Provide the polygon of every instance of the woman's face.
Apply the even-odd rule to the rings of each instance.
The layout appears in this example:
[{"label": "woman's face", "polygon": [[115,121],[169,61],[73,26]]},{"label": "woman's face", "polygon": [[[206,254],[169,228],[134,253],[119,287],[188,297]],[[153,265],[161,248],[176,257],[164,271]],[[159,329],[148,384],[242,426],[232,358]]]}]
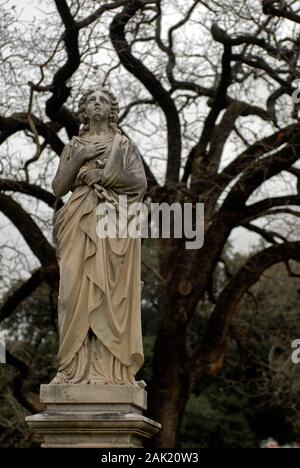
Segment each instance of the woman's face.
[{"label": "woman's face", "polygon": [[100,91],[95,91],[89,95],[86,102],[86,113],[89,120],[104,120],[102,119],[108,120],[111,110],[111,103],[109,97],[104,93]]}]

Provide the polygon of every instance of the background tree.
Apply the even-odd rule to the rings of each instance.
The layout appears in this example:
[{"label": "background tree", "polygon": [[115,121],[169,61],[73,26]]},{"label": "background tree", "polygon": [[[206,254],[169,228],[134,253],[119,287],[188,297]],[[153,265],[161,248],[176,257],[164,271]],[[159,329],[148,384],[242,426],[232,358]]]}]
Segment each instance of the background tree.
[{"label": "background tree", "polygon": [[[0,313],[0,321],[12,317],[17,306],[45,282],[51,290],[57,290],[59,277],[51,231],[52,214],[63,202],[52,195],[50,185],[59,156],[66,141],[78,132],[79,122],[74,106],[82,89],[97,84],[109,84],[120,97],[122,106],[120,120],[123,131],[137,143],[142,151],[148,182],[148,197],[155,202],[205,202],[205,244],[200,250],[186,250],[185,239],[160,239],[157,248],[157,263],[147,265],[158,281],[155,302],[158,316],[153,354],[148,415],[162,423],[163,429],[153,443],[161,447],[175,447],[189,395],[208,377],[216,376],[223,366],[226,347],[234,316],[242,299],[263,273],[275,264],[285,262],[289,272],[293,276],[290,260],[299,261],[300,243],[297,231],[299,214],[299,151],[300,137],[297,104],[292,97],[299,74],[299,18],[297,2],[232,0],[225,6],[218,1],[117,0],[98,4],[88,0],[54,0],[52,4],[42,3],[46,11],[37,21],[21,22],[17,14],[6,9],[1,18],[2,95],[1,99],[0,136],[1,150],[0,209],[10,223],[3,222],[3,279],[2,292],[5,296]],[[251,255],[229,273],[224,252],[237,228],[253,232],[270,245]],[[26,361],[10,355],[9,361],[26,378]],[[206,313],[198,339],[194,339],[193,326],[202,310]],[[28,245],[27,251],[19,236],[11,236],[12,224]]]},{"label": "background tree", "polygon": [[[230,325],[227,356],[223,368],[217,377],[206,379],[196,386],[186,408],[180,435],[180,445],[185,447],[228,448],[247,448],[259,447],[263,441],[271,437],[278,441],[281,445],[299,441],[299,365],[294,365],[291,360],[291,344],[295,336],[299,336],[299,278],[291,278],[284,265],[270,268],[247,293],[239,305],[236,314]],[[194,322],[195,339],[201,337],[206,319],[203,311],[199,315],[198,324]],[[237,267],[244,260],[236,256],[227,256],[227,264],[230,270]]]}]

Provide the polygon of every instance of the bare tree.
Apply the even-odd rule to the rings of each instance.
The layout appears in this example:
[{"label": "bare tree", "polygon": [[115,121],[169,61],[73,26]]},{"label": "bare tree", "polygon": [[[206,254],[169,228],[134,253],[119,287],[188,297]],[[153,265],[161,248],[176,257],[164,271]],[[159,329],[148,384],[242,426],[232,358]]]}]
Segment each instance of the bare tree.
[{"label": "bare tree", "polygon": [[[139,143],[143,154],[148,183],[148,195],[154,202],[205,202],[205,242],[202,249],[185,250],[185,239],[159,239],[158,301],[159,321],[153,360],[153,378],[149,385],[149,415],[162,423],[162,429],[154,444],[161,447],[175,447],[187,400],[194,387],[206,377],[216,375],[223,365],[231,320],[245,294],[267,269],[277,263],[300,259],[300,245],[295,228],[299,217],[299,161],[300,129],[297,104],[292,97],[296,90],[294,82],[300,78],[298,65],[300,49],[297,2],[232,0],[226,6],[218,1],[113,0],[101,3],[98,8],[89,0],[55,0],[40,28],[33,24],[22,34],[13,36],[15,48],[11,50],[9,37],[0,38],[3,61],[2,78],[6,92],[0,118],[0,142],[3,147],[0,209],[24,238],[39,266],[31,272],[29,279],[9,294],[0,311],[1,320],[12,314],[17,305],[45,280],[53,289],[58,287],[58,274],[54,247],[47,237],[51,222],[50,213],[46,227],[33,214],[31,206],[24,207],[24,200],[34,200],[54,211],[62,204],[50,192],[50,179],[64,144],[64,138],[78,134],[79,122],[73,106],[80,91],[92,83],[110,84],[122,100],[121,121],[123,131]],[[223,284],[217,284],[215,274],[217,268],[225,268],[222,254],[235,228],[242,228],[265,239],[270,246],[251,256],[241,268],[225,279]],[[210,313],[200,342],[188,350],[187,343],[195,315],[200,313],[203,302],[210,302]],[[14,149],[13,142],[25,141],[32,154],[25,162],[11,156]],[[16,22],[14,15],[9,13],[0,20],[7,25]],[[12,358],[10,362],[24,372],[24,366]]]}]

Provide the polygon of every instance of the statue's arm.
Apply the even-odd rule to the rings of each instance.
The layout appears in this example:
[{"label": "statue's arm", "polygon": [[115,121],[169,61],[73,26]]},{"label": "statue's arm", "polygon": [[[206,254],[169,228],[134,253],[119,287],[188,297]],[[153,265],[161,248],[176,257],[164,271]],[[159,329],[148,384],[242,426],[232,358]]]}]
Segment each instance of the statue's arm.
[{"label": "statue's arm", "polygon": [[136,145],[130,142],[129,141],[128,149],[124,148],[123,150],[125,153],[125,165],[124,170],[121,175],[121,178],[123,178],[124,182],[128,187],[129,191],[145,192],[147,188],[147,180],[145,174],[144,167],[141,155]]},{"label": "statue's arm", "polygon": [[83,152],[77,150],[74,155],[74,150],[69,142],[65,147],[62,153],[56,175],[53,180],[52,185],[53,192],[56,197],[61,197],[68,193],[72,188],[80,168],[85,161]]},{"label": "statue's arm", "polygon": [[105,151],[105,146],[100,143],[91,143],[84,145],[73,140],[66,145],[62,153],[58,169],[52,184],[52,188],[56,197],[61,197],[68,193],[73,187],[76,178],[82,165],[87,161],[102,156]]},{"label": "statue's arm", "polygon": [[108,167],[104,169],[104,173],[99,184],[105,188],[110,188],[114,190],[118,193],[134,192],[138,193],[145,192],[147,187],[147,180],[145,174],[144,167],[140,153],[137,147],[126,139],[125,144],[120,146],[120,147],[116,152],[113,159],[109,160]]}]

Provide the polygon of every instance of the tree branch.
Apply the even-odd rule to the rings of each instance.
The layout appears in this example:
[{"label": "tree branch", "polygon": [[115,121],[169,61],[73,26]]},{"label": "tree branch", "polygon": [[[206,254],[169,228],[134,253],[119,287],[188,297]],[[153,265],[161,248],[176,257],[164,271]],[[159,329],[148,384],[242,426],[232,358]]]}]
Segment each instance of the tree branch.
[{"label": "tree branch", "polygon": [[[194,147],[190,153],[186,164],[183,181],[187,181],[190,173],[192,173],[193,162],[196,161],[196,166],[192,176],[192,182],[191,187],[192,191],[196,192],[201,189],[198,185],[198,181],[206,167],[207,159],[205,155],[207,147],[211,139],[215,126],[217,120],[221,111],[228,105],[227,98],[227,91],[231,83],[232,76],[231,73],[232,48],[230,44],[224,44],[224,50],[222,58],[222,71],[220,80],[214,100],[210,111],[206,119],[199,142]],[[213,24],[212,29],[212,33],[215,39],[216,38],[214,31],[217,26]]]},{"label": "tree branch", "polygon": [[272,197],[265,199],[253,204],[246,206],[243,213],[243,218],[242,222],[246,222],[268,214],[272,214],[271,208],[281,207],[294,206],[292,205],[299,206],[300,204],[300,195],[293,195],[295,196]]},{"label": "tree branch", "polygon": [[168,155],[167,166],[166,181],[178,181],[181,157],[181,132],[178,112],[174,103],[168,92],[164,88],[151,71],[138,59],[132,54],[130,46],[125,37],[125,27],[138,10],[143,8],[145,1],[139,0],[129,0],[126,4],[123,10],[115,16],[110,26],[110,35],[112,43],[118,55],[123,66],[143,84],[160,107],[164,113],[167,121]]},{"label": "tree branch", "polygon": [[14,355],[8,350],[6,350],[6,360],[7,364],[11,365],[18,371],[18,375],[14,377],[13,382],[12,389],[13,395],[16,399],[25,409],[31,413],[35,413],[39,410],[26,398],[23,387],[23,383],[27,380],[30,372],[30,368],[28,364],[24,361],[18,358]]},{"label": "tree branch", "polygon": [[36,257],[38,258],[42,266],[51,268],[58,263],[57,262],[55,250],[44,236],[38,226],[27,212],[22,208],[20,204],[7,195],[0,193],[0,209],[4,215],[8,217],[19,231]]},{"label": "tree branch", "polygon": [[53,80],[51,85],[52,95],[46,102],[46,115],[53,121],[58,122],[66,128],[69,138],[79,133],[79,123],[72,113],[66,109],[63,105],[70,95],[71,88],[66,85],[67,82],[78,68],[80,64],[79,41],[79,30],[71,14],[66,0],[55,0],[56,7],[65,26],[64,41],[67,54],[67,61],[54,75]]},{"label": "tree branch", "polygon": [[22,301],[26,299],[29,296],[42,284],[43,280],[42,268],[38,268],[31,276],[28,280],[24,281],[21,285],[19,285],[11,291],[9,293],[5,298],[1,306],[0,311],[0,323],[7,318],[12,314]]},{"label": "tree branch", "polygon": [[[300,16],[291,11],[290,12],[287,8],[286,2],[282,0],[262,0],[263,10],[264,14],[288,19],[294,22],[299,23],[300,23]],[[279,8],[276,8],[275,4],[279,4]]]},{"label": "tree branch", "polygon": [[262,183],[283,171],[291,167],[300,157],[300,134],[293,138],[286,146],[275,154],[273,154],[259,161],[256,166],[244,172],[244,173],[231,190],[229,194],[226,198],[221,209],[227,211],[243,211],[245,203],[250,196]]},{"label": "tree branch", "polygon": [[268,231],[260,227],[250,223],[243,223],[241,226],[248,230],[253,232],[259,235],[269,243],[272,244],[277,243],[279,242],[275,239],[277,238],[282,240],[283,241],[287,241],[287,239],[278,233],[274,231]]},{"label": "tree branch", "polygon": [[[0,144],[4,142],[10,136],[19,131],[26,130],[32,131],[32,130],[28,121],[28,117],[27,113],[15,113],[8,117],[0,117]],[[47,143],[56,154],[60,155],[63,149],[64,144],[57,135],[56,132],[60,130],[61,126],[50,123],[45,123],[36,117],[31,115],[35,127],[39,135],[43,137]]]},{"label": "tree branch", "polygon": [[237,310],[239,304],[245,294],[259,279],[266,270],[277,263],[293,260],[300,261],[300,241],[296,242],[287,242],[282,244],[278,244],[262,251],[250,258],[232,278],[227,284],[219,296],[216,306],[210,318],[207,329],[201,343],[190,357],[189,367],[194,371],[194,382],[201,375],[215,375],[221,368],[223,363],[230,322],[234,314]]},{"label": "tree branch", "polygon": [[42,201],[52,208],[58,209],[64,205],[61,199],[57,199],[53,194],[42,188],[37,185],[29,183],[24,181],[20,181],[9,179],[0,179],[0,191],[9,191],[18,192],[32,196]]},{"label": "tree branch", "polygon": [[88,26],[94,22],[95,21],[99,19],[104,12],[119,8],[127,3],[127,0],[116,0],[111,3],[106,4],[102,5],[94,12],[83,20],[77,22],[77,27],[79,30]]}]

